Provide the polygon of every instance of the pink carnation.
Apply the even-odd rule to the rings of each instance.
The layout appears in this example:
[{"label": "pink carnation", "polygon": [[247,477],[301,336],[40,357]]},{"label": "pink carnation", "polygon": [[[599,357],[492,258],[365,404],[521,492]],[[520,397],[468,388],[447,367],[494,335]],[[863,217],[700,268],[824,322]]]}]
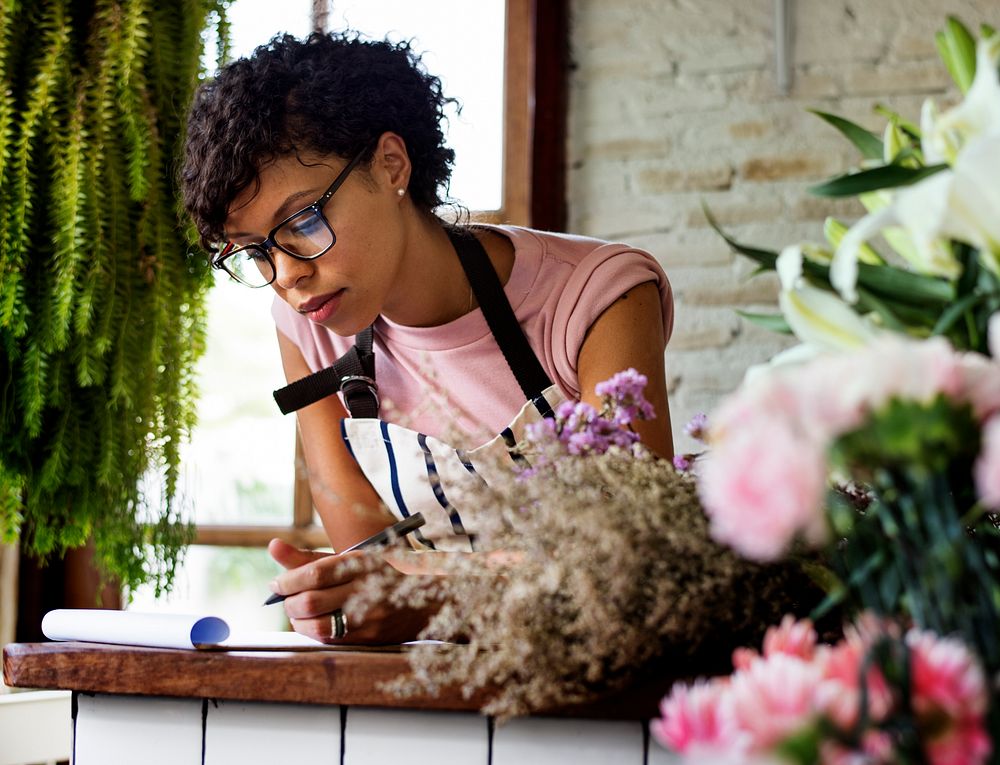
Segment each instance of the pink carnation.
[{"label": "pink carnation", "polygon": [[931,739],[925,746],[926,752],[930,765],[977,765],[986,762],[992,750],[991,740],[981,721],[961,720],[946,729],[942,734]]},{"label": "pink carnation", "polygon": [[734,673],[728,693],[737,726],[748,734],[750,751],[764,751],[814,722],[817,715],[815,694],[821,678],[821,670],[818,665],[787,654],[779,654],[756,660],[749,667]]},{"label": "pink carnation", "polygon": [[[801,366],[776,369],[756,377],[725,400],[712,417],[709,439],[712,449],[702,463],[699,492],[712,523],[712,536],[750,558],[769,561],[781,556],[797,535],[816,545],[825,541],[826,531],[822,505],[825,486],[827,448],[841,435],[861,425],[864,419],[896,399],[927,403],[940,395],[971,404],[978,417],[1000,410],[1000,365],[979,355],[956,353],[942,337],[918,341],[889,336],[857,352],[821,356]],[[991,451],[981,460],[977,475],[985,497],[1000,498],[1000,459]],[[1000,323],[993,322],[994,335],[1000,335]]]},{"label": "pink carnation", "polygon": [[[859,683],[861,668],[871,646],[855,629],[847,628],[845,639],[834,646],[822,648],[821,661],[823,672],[823,681],[817,693],[818,705],[842,730],[848,730],[856,723],[860,713],[861,697]],[[869,719],[879,721],[885,718],[893,704],[893,694],[878,667],[871,667],[868,671],[865,680],[867,687],[867,712]]]},{"label": "pink carnation", "polygon": [[911,653],[912,703],[920,726],[926,737],[926,749],[931,765],[977,765],[985,761],[991,750],[990,740],[983,725],[989,697],[984,673],[974,656],[959,639],[939,637],[929,632],[914,629],[907,633],[906,641]]},{"label": "pink carnation", "polygon": [[992,417],[983,428],[981,451],[974,468],[975,481],[979,497],[984,506],[992,510],[1000,511],[1000,413]]},{"label": "pink carnation", "polygon": [[823,510],[827,466],[821,446],[797,437],[779,421],[761,421],[760,427],[735,433],[709,451],[703,463],[699,491],[710,519],[712,536],[747,557],[758,560],[774,560],[784,553],[794,537],[801,534],[814,544],[822,543],[826,537],[826,525]]},{"label": "pink carnation", "polygon": [[962,357],[963,381],[963,389],[959,397],[961,400],[969,402],[977,419],[982,421],[1000,413],[1000,358],[989,359],[978,354],[968,353]]},{"label": "pink carnation", "polygon": [[675,684],[670,693],[661,703],[661,718],[651,721],[651,733],[662,745],[676,752],[689,753],[695,750],[701,752],[730,749],[738,743],[738,733],[725,700],[724,686],[721,681],[697,681],[693,685]]},{"label": "pink carnation", "polygon": [[824,765],[890,765],[898,762],[894,748],[891,736],[883,731],[869,730],[862,737],[861,750],[851,750],[834,741],[823,741],[820,746],[820,762]]},{"label": "pink carnation", "polygon": [[[768,627],[763,642],[763,657],[769,657],[781,653],[797,657],[807,661],[812,660],[816,651],[817,635],[811,621],[807,619],[799,621],[790,614],[784,616],[780,625]],[[748,669],[752,662],[762,656],[755,649],[741,647],[734,650],[732,660],[735,670]]]},{"label": "pink carnation", "polygon": [[870,409],[878,409],[894,398],[928,403],[940,394],[956,399],[963,389],[963,379],[961,357],[944,338],[936,337],[918,341],[893,337],[868,346],[858,357],[857,371],[863,375],[861,382],[868,391],[867,402]]},{"label": "pink carnation", "polygon": [[930,632],[913,629],[906,634],[906,641],[911,653],[914,707],[919,714],[935,709],[942,711],[953,719],[968,714],[981,717],[985,712],[988,700],[985,677],[978,663],[964,643],[954,638],[942,638]]},{"label": "pink carnation", "polygon": [[812,659],[815,653],[817,638],[817,634],[811,621],[807,619],[798,620],[790,614],[784,616],[779,626],[767,628],[763,642],[763,653],[766,658],[780,653],[796,656],[807,661]]}]

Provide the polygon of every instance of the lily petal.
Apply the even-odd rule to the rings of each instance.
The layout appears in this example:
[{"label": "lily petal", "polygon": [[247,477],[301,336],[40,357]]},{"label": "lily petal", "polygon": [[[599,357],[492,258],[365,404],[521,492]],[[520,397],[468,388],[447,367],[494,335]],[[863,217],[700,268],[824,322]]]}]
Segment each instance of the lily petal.
[{"label": "lily petal", "polygon": [[869,343],[876,336],[876,332],[866,320],[860,316],[846,303],[831,293],[802,282],[796,288],[780,292],[779,303],[786,320],[796,336],[805,343],[823,350],[848,350],[860,348]]},{"label": "lily petal", "polygon": [[865,242],[887,226],[897,222],[896,205],[890,205],[866,216],[853,225],[844,235],[831,263],[830,274],[830,282],[846,301],[853,304],[858,299],[856,288],[858,269],[857,265],[860,248]]},{"label": "lily petal", "polygon": [[811,360],[823,353],[820,349],[813,345],[803,343],[783,350],[770,358],[767,362],[750,366],[744,375],[743,383],[747,384],[771,372],[778,367],[803,363]]},{"label": "lily petal", "polygon": [[790,245],[783,248],[776,261],[776,269],[783,291],[792,290],[799,284],[802,278],[802,269],[803,253],[800,245]]},{"label": "lily petal", "polygon": [[932,104],[925,102],[922,114],[922,146],[926,164],[944,161],[954,165],[965,146],[980,137],[1000,133],[1000,73],[997,66],[1000,61],[1000,34],[979,40],[976,54],[977,58],[976,73],[971,86],[961,104],[937,116]]}]

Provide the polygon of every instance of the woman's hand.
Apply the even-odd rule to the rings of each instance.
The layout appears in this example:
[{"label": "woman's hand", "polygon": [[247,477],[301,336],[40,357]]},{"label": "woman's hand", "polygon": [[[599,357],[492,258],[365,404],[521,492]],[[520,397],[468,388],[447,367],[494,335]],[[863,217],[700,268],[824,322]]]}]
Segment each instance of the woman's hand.
[{"label": "woman's hand", "polygon": [[333,613],[344,605],[366,577],[376,573],[389,573],[396,577],[404,575],[383,556],[357,551],[340,555],[300,549],[274,538],[268,546],[269,554],[286,570],[271,583],[272,591],[285,596],[284,609],[295,631],[324,643],[371,644],[399,643],[414,639],[430,618],[433,609],[398,609],[385,602],[375,603],[367,612],[361,625],[348,620],[346,634],[338,639],[334,635]]}]

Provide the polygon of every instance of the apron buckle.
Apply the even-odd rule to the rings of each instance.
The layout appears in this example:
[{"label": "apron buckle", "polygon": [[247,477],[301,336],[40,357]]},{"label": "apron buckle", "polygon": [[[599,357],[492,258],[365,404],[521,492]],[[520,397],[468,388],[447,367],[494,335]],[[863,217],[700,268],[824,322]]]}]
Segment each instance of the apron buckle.
[{"label": "apron buckle", "polygon": [[373,378],[362,375],[346,375],[340,378],[340,388],[348,405],[348,410],[354,412],[350,403],[359,397],[374,400],[375,411],[377,412],[380,404],[378,396],[378,385]]}]

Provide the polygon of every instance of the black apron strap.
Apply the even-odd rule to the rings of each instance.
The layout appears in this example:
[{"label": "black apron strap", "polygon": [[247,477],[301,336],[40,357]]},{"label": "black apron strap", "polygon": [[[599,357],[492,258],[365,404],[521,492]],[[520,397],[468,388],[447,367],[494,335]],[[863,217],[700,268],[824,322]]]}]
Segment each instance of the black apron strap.
[{"label": "black apron strap", "polygon": [[552,417],[553,413],[543,393],[552,383],[529,343],[504,292],[502,284],[483,246],[470,230],[446,225],[445,230],[454,247],[490,329],[507,363],[527,400],[532,402],[542,417]]},{"label": "black apron strap", "polygon": [[351,416],[359,418],[374,418],[378,417],[379,405],[375,375],[375,358],[373,348],[373,328],[369,326],[357,335],[355,345],[329,367],[300,379],[274,392],[274,398],[283,415],[307,406],[339,391],[343,392],[346,406]]}]

